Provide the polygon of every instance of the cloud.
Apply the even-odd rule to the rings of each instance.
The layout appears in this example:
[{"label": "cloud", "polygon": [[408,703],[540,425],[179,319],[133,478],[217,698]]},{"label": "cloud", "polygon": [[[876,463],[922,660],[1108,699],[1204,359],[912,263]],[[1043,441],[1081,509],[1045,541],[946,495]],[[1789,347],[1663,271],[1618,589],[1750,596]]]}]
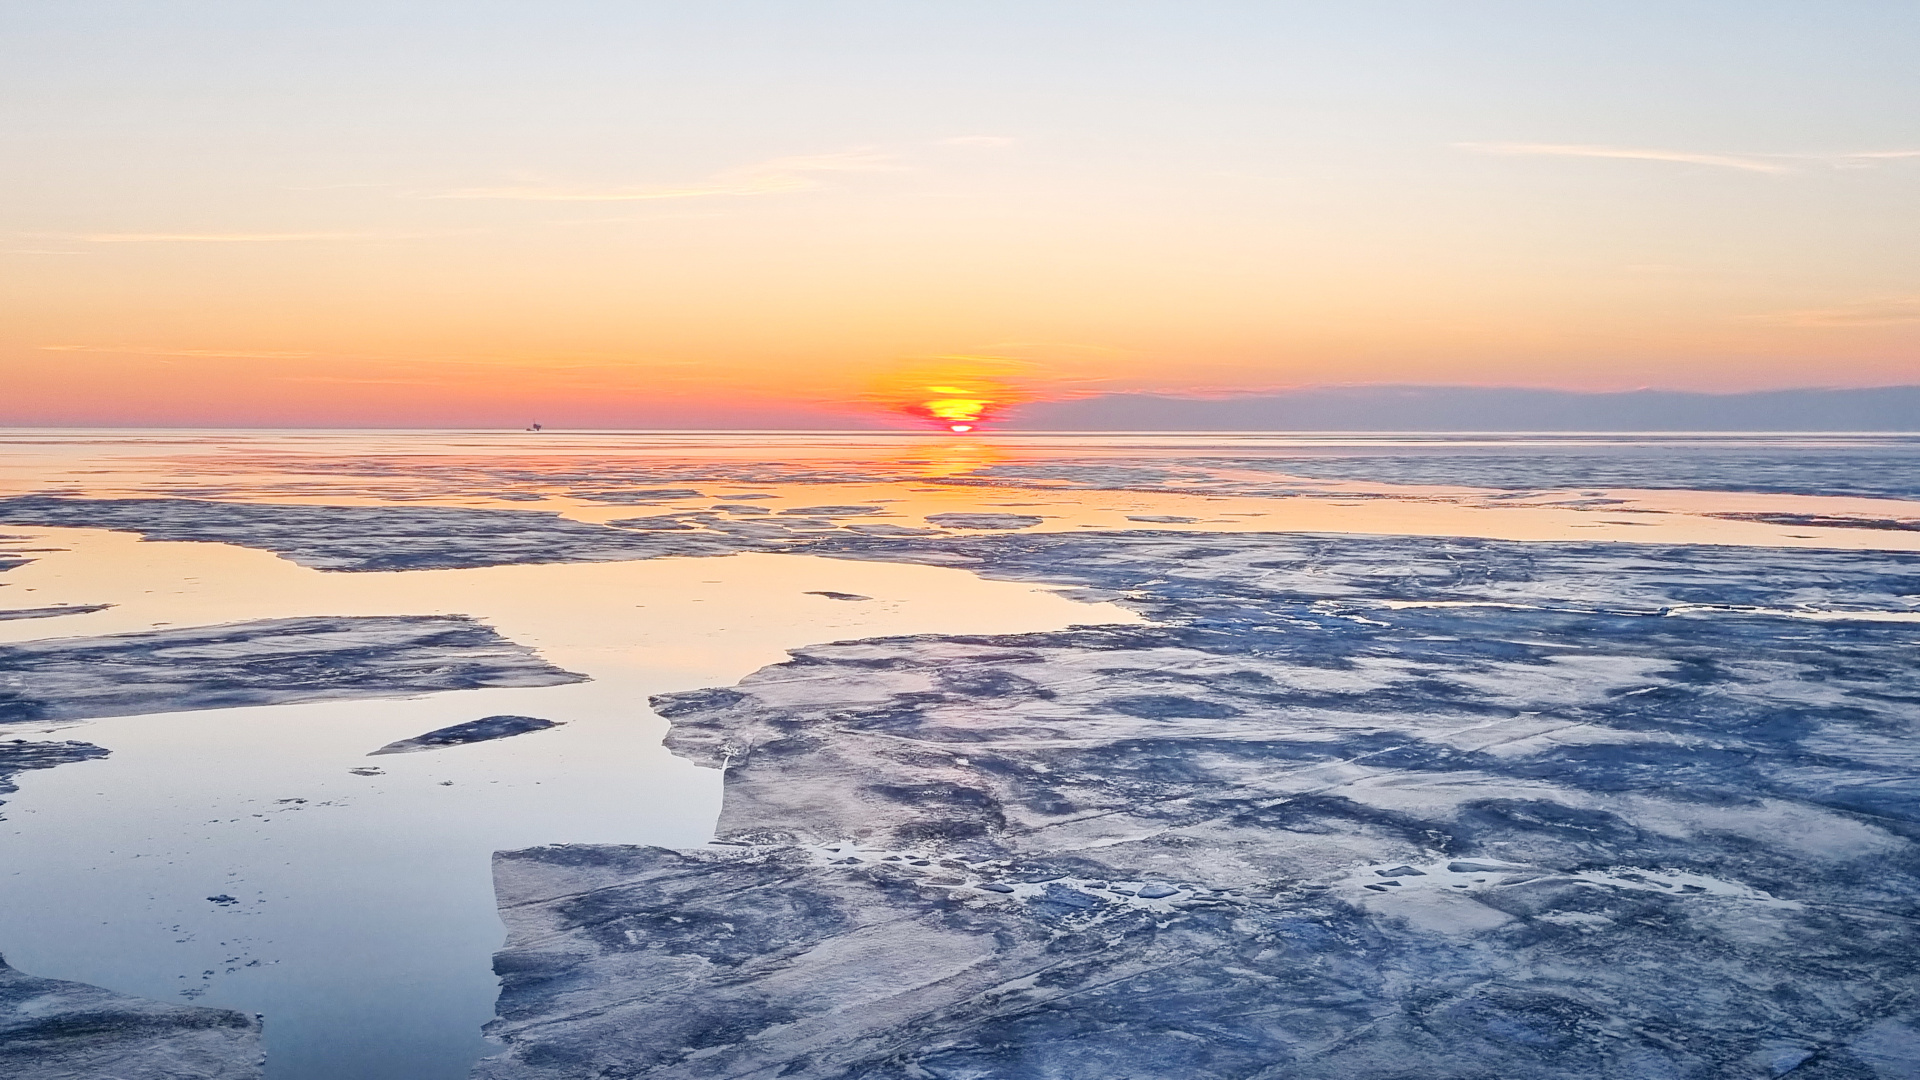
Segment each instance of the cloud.
[{"label": "cloud", "polygon": [[257,243],[327,240],[370,239],[403,239],[416,238],[422,234],[365,232],[188,233],[134,232],[130,233],[103,233],[74,235],[64,238],[90,243]]},{"label": "cloud", "polygon": [[1791,171],[1789,167],[1761,156],[1743,156],[1584,144],[1512,143],[1457,143],[1457,148],[1479,153],[1516,156],[1556,156],[1637,160],[1699,165],[1765,173],[1781,173]]},{"label": "cloud", "polygon": [[1002,148],[1014,145],[1018,141],[1012,137],[981,135],[947,137],[937,141],[942,145],[966,147],[991,148]]},{"label": "cloud", "polygon": [[1515,156],[1557,156],[1637,160],[1697,165],[1773,174],[1793,172],[1800,163],[1820,164],[1837,169],[1864,169],[1895,161],[1920,158],[1920,149],[1904,149],[1828,153],[1720,154],[1586,144],[1504,143],[1454,143],[1456,148],[1478,153]]},{"label": "cloud", "polygon": [[1843,328],[1888,326],[1920,323],[1920,297],[1874,299],[1827,308],[1796,311],[1774,316],[1770,321],[1794,326]]},{"label": "cloud", "polygon": [[130,345],[118,346],[104,346],[80,344],[55,344],[38,346],[40,351],[97,353],[127,355],[213,358],[303,359],[314,356],[310,352],[198,349],[172,349]]},{"label": "cloud", "polygon": [[288,383],[358,386],[440,387],[447,385],[445,379],[399,378],[384,378],[312,375],[289,375],[278,377],[276,381]]},{"label": "cloud", "polygon": [[524,186],[459,189],[431,194],[427,198],[559,202],[622,202],[771,194],[820,188],[820,174],[892,172],[905,170],[892,156],[866,149],[828,154],[782,157],[715,174],[708,180],[690,185],[601,188],[569,188],[546,186]]},{"label": "cloud", "polygon": [[1809,160],[1818,161],[1839,169],[1859,169],[1870,168],[1891,161],[1920,158],[1920,150],[1887,150],[1843,153],[1819,155],[1804,155]]}]

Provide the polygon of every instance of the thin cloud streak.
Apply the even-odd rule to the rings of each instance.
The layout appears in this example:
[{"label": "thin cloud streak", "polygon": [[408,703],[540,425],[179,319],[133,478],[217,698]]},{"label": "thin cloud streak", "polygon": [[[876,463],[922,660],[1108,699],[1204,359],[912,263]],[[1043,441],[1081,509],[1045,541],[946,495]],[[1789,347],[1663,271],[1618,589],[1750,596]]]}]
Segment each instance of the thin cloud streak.
[{"label": "thin cloud streak", "polygon": [[[527,371],[549,376],[557,372],[617,372],[639,378],[659,378],[665,369],[707,367],[704,361],[687,359],[651,359],[636,361],[626,357],[611,356],[570,359],[536,356],[418,356],[314,350],[292,351],[159,347],[142,345],[61,343],[35,346],[38,351],[134,356],[214,359],[324,360],[345,363],[375,363],[397,368],[420,369],[437,373],[432,384],[439,385],[448,376],[492,376],[504,371]],[[365,381],[361,376],[284,376],[312,381]]]},{"label": "thin cloud streak", "polygon": [[377,239],[417,239],[425,235],[417,233],[347,232],[225,233],[177,233],[138,232],[134,233],[104,233],[75,235],[63,238],[89,243],[104,244],[146,243],[263,243],[332,240]]},{"label": "thin cloud streak", "polygon": [[313,357],[314,353],[302,351],[259,351],[204,349],[171,349],[140,346],[103,346],[79,344],[53,344],[36,347],[41,351],[95,353],[115,355],[158,356],[214,358],[289,359],[305,359]]},{"label": "thin cloud streak", "polygon": [[1888,162],[1920,158],[1920,149],[1903,149],[1830,153],[1718,154],[1586,144],[1504,143],[1454,143],[1455,148],[1478,153],[1508,156],[1553,156],[1637,160],[1697,165],[1773,174],[1796,172],[1793,162],[1820,164],[1836,169],[1864,169]]},{"label": "thin cloud streak", "polygon": [[1837,169],[1856,170],[1872,168],[1885,162],[1912,159],[1920,159],[1920,150],[1891,150],[1844,153],[1825,155],[1806,155],[1809,159],[1823,162]]},{"label": "thin cloud streak", "polygon": [[823,186],[818,178],[821,174],[893,172],[906,171],[892,156],[865,150],[817,155],[783,157],[716,174],[706,182],[682,186],[654,186],[590,189],[525,186],[459,189],[431,194],[426,198],[558,202],[624,202],[731,196],[752,196],[816,189]]},{"label": "thin cloud streak", "polygon": [[1920,296],[1871,300],[1828,308],[1796,311],[1773,317],[1770,321],[1798,327],[1862,328],[1904,325],[1920,323]]},{"label": "thin cloud streak", "polygon": [[1552,156],[1636,160],[1699,165],[1764,173],[1785,173],[1793,170],[1784,165],[1757,157],[1585,144],[1511,143],[1474,143],[1454,143],[1457,148],[1479,153],[1507,156]]}]

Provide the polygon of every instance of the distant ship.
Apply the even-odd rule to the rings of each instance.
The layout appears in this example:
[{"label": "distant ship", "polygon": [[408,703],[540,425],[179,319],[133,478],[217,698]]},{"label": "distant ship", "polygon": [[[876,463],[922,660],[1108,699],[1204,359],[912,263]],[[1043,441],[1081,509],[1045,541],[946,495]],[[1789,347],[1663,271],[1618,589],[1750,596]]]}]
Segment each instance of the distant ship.
[{"label": "distant ship", "polygon": [[543,425],[537,422],[532,422],[525,430],[532,432],[539,432],[543,430]]}]

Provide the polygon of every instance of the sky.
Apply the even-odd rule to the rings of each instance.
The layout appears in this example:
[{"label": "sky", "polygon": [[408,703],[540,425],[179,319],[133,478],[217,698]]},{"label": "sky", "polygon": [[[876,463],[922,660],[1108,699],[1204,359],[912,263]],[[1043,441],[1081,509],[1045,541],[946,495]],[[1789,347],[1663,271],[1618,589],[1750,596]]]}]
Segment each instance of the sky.
[{"label": "sky", "polygon": [[912,0],[133,2],[10,0],[0,18],[0,424],[711,427],[946,422],[927,401],[987,401],[983,411],[1095,393],[1235,394],[1323,384],[1394,383],[1715,390],[1920,383],[1920,6],[1907,0],[1583,2]]}]

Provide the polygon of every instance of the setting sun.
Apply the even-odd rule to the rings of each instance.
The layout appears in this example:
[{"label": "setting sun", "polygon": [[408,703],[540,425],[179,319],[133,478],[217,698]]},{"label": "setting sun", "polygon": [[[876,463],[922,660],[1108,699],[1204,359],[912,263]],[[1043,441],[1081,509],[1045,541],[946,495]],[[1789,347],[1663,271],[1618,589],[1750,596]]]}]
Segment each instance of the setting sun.
[{"label": "setting sun", "polygon": [[972,430],[994,403],[989,399],[970,394],[965,388],[946,386],[933,386],[926,389],[931,393],[947,395],[922,402],[922,407],[927,415],[937,420],[946,422],[948,429],[956,433],[964,433]]},{"label": "setting sun", "polygon": [[930,361],[889,372],[875,380],[863,398],[868,407],[897,419],[903,416],[921,424],[958,435],[983,430],[1002,418],[1010,408],[1035,399],[1035,391],[1017,380],[1013,368],[1005,363],[966,357],[952,357]]}]

